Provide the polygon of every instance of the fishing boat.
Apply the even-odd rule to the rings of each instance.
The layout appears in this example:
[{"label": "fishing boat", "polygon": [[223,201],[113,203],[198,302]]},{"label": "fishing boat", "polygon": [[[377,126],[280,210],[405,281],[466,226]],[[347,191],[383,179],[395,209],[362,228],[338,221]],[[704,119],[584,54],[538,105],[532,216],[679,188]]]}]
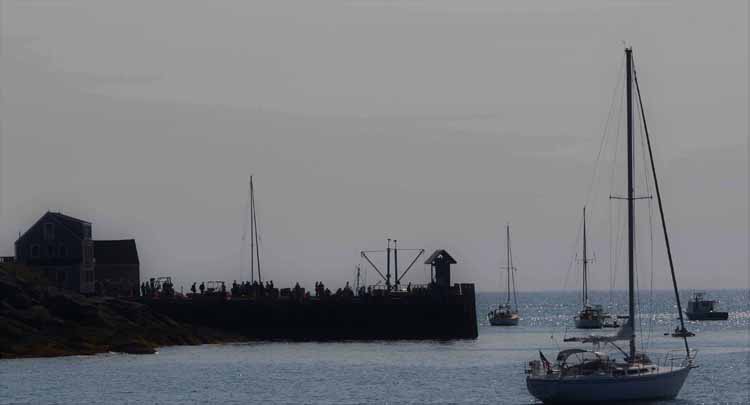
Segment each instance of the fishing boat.
[{"label": "fishing boat", "polygon": [[575,318],[575,327],[579,329],[600,329],[604,327],[605,321],[609,317],[601,305],[593,305],[589,302],[588,291],[588,270],[587,266],[590,261],[587,254],[586,219],[586,209],[584,206],[583,211],[583,236],[582,278],[582,308]]},{"label": "fishing boat", "polygon": [[717,301],[705,299],[705,292],[694,292],[692,298],[689,300],[686,314],[689,320],[728,320],[728,312],[720,311],[717,310]]},{"label": "fishing boat", "polygon": [[[666,250],[669,261],[673,287],[679,313],[680,331],[685,331],[664,213],[656,173],[640,90],[634,68],[632,48],[625,48],[626,69],[627,141],[627,190],[628,220],[628,305],[629,313],[626,323],[613,335],[593,335],[563,339],[568,342],[591,343],[592,349],[573,348],[560,351],[552,364],[540,350],[540,359],[529,362],[527,369],[526,386],[531,395],[545,403],[599,403],[613,401],[635,401],[669,399],[677,396],[694,364],[694,353],[690,350],[686,336],[682,337],[685,353],[669,355],[660,361],[652,361],[647,354],[636,351],[637,325],[635,314],[636,299],[635,282],[635,216],[634,201],[639,198],[634,196],[633,87],[637,90],[640,112],[659,209]],[[612,358],[605,350],[611,348],[622,355],[622,359]],[[623,340],[629,343],[627,351],[618,346]]]},{"label": "fishing boat", "polygon": [[[497,308],[491,310],[488,314],[489,323],[493,326],[513,326],[517,325],[520,319],[517,308],[517,295],[515,287],[515,280],[514,275],[515,269],[513,266],[511,249],[509,224],[506,227],[506,239],[507,265],[504,267],[507,271],[507,278],[506,299],[505,303],[500,303]],[[511,289],[513,296],[513,302],[515,307],[511,306]]]}]

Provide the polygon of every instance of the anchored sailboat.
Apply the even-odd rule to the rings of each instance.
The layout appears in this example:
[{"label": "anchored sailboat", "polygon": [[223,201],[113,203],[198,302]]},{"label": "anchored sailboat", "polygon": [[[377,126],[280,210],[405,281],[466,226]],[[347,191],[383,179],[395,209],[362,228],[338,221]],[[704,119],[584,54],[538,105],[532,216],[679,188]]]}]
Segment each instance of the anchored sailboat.
[{"label": "anchored sailboat", "polygon": [[587,255],[586,212],[585,206],[583,209],[583,243],[582,274],[582,308],[575,318],[575,327],[581,329],[598,329],[603,328],[605,321],[609,316],[603,309],[602,305],[593,305],[589,302],[588,291],[588,264],[590,260]]},{"label": "anchored sailboat", "polygon": [[[504,269],[507,269],[507,296],[505,304],[499,304],[497,308],[488,313],[488,317],[489,321],[492,326],[513,326],[517,325],[520,319],[517,308],[517,294],[515,288],[515,280],[514,276],[515,268],[512,263],[512,255],[511,250],[509,225],[506,225],[506,231],[507,265]],[[511,288],[512,290],[514,307],[511,306]]]},{"label": "anchored sailboat", "polygon": [[[531,361],[527,370],[526,386],[532,395],[546,403],[598,403],[606,401],[630,401],[674,398],[678,394],[694,364],[694,353],[689,349],[675,276],[670,246],[649,136],[632,56],[632,49],[625,49],[626,58],[627,126],[627,172],[628,188],[627,192],[628,214],[628,292],[629,314],[626,324],[613,336],[590,336],[566,339],[570,341],[593,344],[593,351],[576,348],[560,351],[553,364],[548,361],[540,351],[540,360]],[[662,226],[679,316],[685,349],[685,356],[668,356],[661,362],[654,362],[644,353],[636,352],[635,291],[635,221],[633,175],[634,170],[633,113],[633,83],[638,93],[638,100],[660,212]],[[609,345],[624,355],[624,361],[613,360],[601,349],[603,345]],[[629,350],[625,351],[618,346],[619,341],[629,341]]]}]

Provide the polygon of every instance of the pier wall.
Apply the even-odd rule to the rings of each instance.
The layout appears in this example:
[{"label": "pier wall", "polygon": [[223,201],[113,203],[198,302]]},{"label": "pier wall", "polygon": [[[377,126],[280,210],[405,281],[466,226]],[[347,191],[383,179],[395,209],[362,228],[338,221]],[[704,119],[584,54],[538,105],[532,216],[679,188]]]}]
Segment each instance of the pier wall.
[{"label": "pier wall", "polygon": [[199,297],[192,299],[147,299],[143,301],[156,312],[161,313],[181,322],[217,328],[241,334],[249,339],[314,341],[337,340],[452,339],[473,339],[478,336],[474,284],[458,284],[448,291],[437,291],[428,295],[394,294],[379,296],[353,297],[314,297],[303,299],[295,299],[291,297],[248,299],[241,298]]}]

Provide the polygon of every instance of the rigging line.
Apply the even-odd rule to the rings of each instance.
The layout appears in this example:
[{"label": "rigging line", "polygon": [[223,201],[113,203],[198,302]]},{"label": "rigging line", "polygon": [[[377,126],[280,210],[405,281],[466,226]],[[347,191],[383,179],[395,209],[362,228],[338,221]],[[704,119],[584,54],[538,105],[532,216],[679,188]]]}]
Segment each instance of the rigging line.
[{"label": "rigging line", "polygon": [[[649,307],[648,330],[646,337],[647,347],[649,347],[652,338],[654,322],[653,319],[654,315],[653,292],[654,251],[653,248],[653,213],[651,201],[649,199],[648,204],[649,233],[650,271]],[[641,144],[641,156],[643,164],[643,175],[645,182],[646,189],[645,192],[646,195],[651,195],[652,186],[646,164],[647,160],[646,153],[644,121],[643,117],[637,114],[635,119],[639,120],[641,132],[640,136]]]},{"label": "rigging line", "polygon": [[509,237],[508,242],[509,266],[509,277],[511,278],[511,282],[513,291],[514,306],[517,312],[517,299],[516,295],[515,276],[515,268],[513,262],[513,258],[511,242]]},{"label": "rigging line", "polygon": [[584,203],[584,205],[589,205],[592,191],[595,185],[598,171],[597,169],[600,161],[601,156],[606,144],[608,129],[612,116],[616,116],[614,106],[618,99],[617,95],[623,79],[622,71],[625,69],[625,63],[622,63],[615,86],[612,92],[612,96],[608,113],[603,129],[598,152],[595,160],[594,167]]},{"label": "rigging line", "polygon": [[[641,304],[641,298],[640,271],[641,264],[636,264],[634,271],[636,272],[637,304],[637,314],[639,322],[639,329],[645,337],[641,339],[641,351],[645,351],[646,346],[646,342],[648,338],[647,334],[648,330],[644,326],[644,316],[643,307]],[[643,241],[639,238],[636,245],[636,251],[640,251],[642,246]],[[638,263],[638,260],[635,261]]]},{"label": "rigging line", "polygon": [[[617,226],[616,224],[616,229],[620,234],[616,234],[614,278],[615,286],[617,281],[618,267],[621,264],[621,256],[624,256],[625,244],[624,242],[627,235],[627,222],[628,220],[626,212],[627,208],[622,205],[624,204],[618,204],[618,214],[617,218],[619,221]],[[626,261],[623,258],[622,261]]]},{"label": "rigging line", "polygon": [[614,291],[617,285],[617,278],[621,251],[625,234],[625,229],[624,224],[626,220],[623,214],[624,209],[621,204],[619,204],[615,201],[610,201],[611,205],[616,206],[615,212],[612,218],[613,227],[612,232],[612,248],[610,252],[612,263],[611,274],[612,272],[612,289],[611,293],[613,306],[617,306],[614,300]]},{"label": "rigging line", "polygon": [[248,215],[250,223],[250,282],[253,283],[255,282],[255,248],[257,247],[255,241],[255,234],[253,230],[253,225],[255,220],[253,218],[253,206],[255,203],[253,200],[253,177],[254,176],[250,175],[250,182],[248,186],[248,192],[250,195],[250,210],[248,211]]},{"label": "rigging line", "polygon": [[243,213],[243,228],[241,240],[240,261],[240,278],[241,282],[244,282],[245,266],[246,264],[245,259],[248,248],[247,243],[249,223],[250,199],[250,191],[248,187],[248,191],[246,200],[245,209]]},{"label": "rigging line", "polygon": [[512,282],[513,292],[514,306],[516,311],[518,310],[517,297],[516,277],[515,279],[516,272],[516,268],[513,264],[513,260],[511,255],[511,270]]},{"label": "rigging line", "polygon": [[572,245],[571,249],[573,253],[571,256],[569,264],[566,273],[563,286],[563,289],[567,289],[569,279],[571,271],[576,260],[578,243],[581,238],[581,226],[576,226],[577,230],[576,237]]},{"label": "rigging line", "polygon": [[[633,77],[638,99],[641,114],[643,118],[644,126],[644,130],[646,138],[653,177],[662,226],[667,254],[669,260],[670,270],[675,297],[678,309],[678,313],[680,322],[681,330],[685,332],[684,320],[682,310],[676,278],[671,250],[661,196],[658,184],[658,180],[656,173],[654,158],[647,126],[645,118],[645,109],[643,105],[642,98],[635,68],[633,68]],[[687,339],[687,334],[683,332],[683,339],[687,357],[690,358],[690,351]]]},{"label": "rigging line", "polygon": [[616,218],[617,222],[616,221],[615,250],[615,265],[614,269],[615,281],[616,286],[618,263],[620,259],[623,248],[624,242],[623,244],[626,234],[626,227],[627,219],[625,213],[622,211],[625,211],[621,204],[618,204],[618,210]]},{"label": "rigging line", "polygon": [[[640,276],[640,266],[636,263],[636,284],[637,290],[638,322],[639,330],[644,331],[644,337],[641,341],[641,351],[645,351],[647,342],[649,342],[651,332],[650,327],[652,324],[649,317],[648,321],[649,329],[643,328],[643,313],[641,303],[641,288],[639,274]],[[643,176],[646,189],[645,191],[647,195],[651,189],[648,175],[648,171],[646,167],[646,153],[643,132],[641,132],[641,158],[643,165]],[[643,131],[643,118],[636,114],[635,118],[640,124],[641,131]],[[639,238],[636,243],[636,249],[640,252],[643,241]],[[649,233],[651,233],[651,219],[649,216]],[[651,253],[653,256],[653,251]]]},{"label": "rigging line", "polygon": [[503,272],[499,272],[499,285],[500,291],[498,295],[498,307],[502,306],[503,300],[503,292],[505,289],[505,275]]},{"label": "rigging line", "polygon": [[254,194],[254,188],[251,179],[252,205],[253,230],[255,237],[255,251],[257,266],[258,282],[262,284],[261,270],[260,253],[260,244],[261,240],[258,233],[257,218],[257,205],[255,201]]},{"label": "rigging line", "polygon": [[[614,179],[617,172],[618,167],[619,167],[618,163],[620,158],[619,150],[621,144],[625,143],[622,135],[623,129],[623,120],[620,114],[618,114],[615,119],[616,124],[614,129],[615,133],[614,151],[610,177],[610,193],[614,193],[615,189],[614,183]],[[617,110],[623,109],[623,101],[619,99],[619,102],[617,106]]]},{"label": "rigging line", "polygon": [[[616,286],[618,263],[621,248],[621,244],[624,234],[618,232],[624,232],[624,228],[621,226],[620,221],[624,221],[623,214],[623,209],[619,203],[613,215],[611,207],[616,203],[610,200],[610,221],[614,221],[610,224],[611,235],[610,243],[614,243],[614,246],[610,246],[610,269],[611,279],[610,302],[614,306],[614,290]],[[613,159],[610,174],[609,185],[610,183],[610,195],[614,194],[615,190],[615,179],[619,165],[620,147],[624,143],[622,114],[616,114],[616,124],[614,128],[615,134],[615,140],[613,148]],[[622,98],[618,98],[618,104],[616,109],[619,111],[623,108],[623,102]]]},{"label": "rigging line", "polygon": [[653,218],[653,213],[651,200],[648,201],[649,219],[650,249],[650,279],[649,302],[649,308],[650,312],[648,342],[650,348],[651,341],[653,334],[655,317],[655,313],[653,297],[654,268],[654,254],[653,223],[652,216]]}]

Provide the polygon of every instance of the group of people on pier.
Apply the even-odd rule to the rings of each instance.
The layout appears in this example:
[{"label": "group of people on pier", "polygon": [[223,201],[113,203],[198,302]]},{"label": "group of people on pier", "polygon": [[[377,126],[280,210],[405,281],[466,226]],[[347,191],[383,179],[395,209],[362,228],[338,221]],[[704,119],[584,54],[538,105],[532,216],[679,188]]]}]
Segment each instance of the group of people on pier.
[{"label": "group of people on pier", "polygon": [[171,297],[175,295],[174,286],[170,279],[168,279],[162,282],[154,278],[150,278],[148,282],[141,283],[140,288],[141,296],[145,297],[162,296]]},{"label": "group of people on pier", "polygon": [[268,281],[264,283],[256,281],[249,282],[249,280],[238,284],[235,279],[232,284],[231,293],[232,297],[251,296],[274,296],[278,295],[278,290],[274,288],[273,281]]},{"label": "group of people on pier", "polygon": [[[315,282],[315,297],[332,297],[330,296],[338,297],[354,297],[354,292],[348,281],[343,288],[339,288],[334,292],[332,294],[331,290],[325,287],[322,281],[318,282]],[[364,291],[361,287],[359,291]],[[299,284],[296,285],[299,286]]]},{"label": "group of people on pier", "polygon": [[[347,281],[345,286],[332,291],[321,281],[314,282],[314,291],[307,291],[297,283],[291,288],[284,288],[280,289],[275,287],[273,281],[260,282],[256,281],[244,281],[239,283],[234,279],[229,293],[224,281],[194,282],[190,288],[191,294],[188,296],[218,296],[226,298],[257,298],[264,297],[269,298],[290,297],[295,300],[300,300],[338,298],[348,299],[357,296],[366,299],[372,296],[390,295],[391,291],[383,286],[359,286],[355,291]],[[152,278],[148,281],[140,284],[140,292],[142,297],[171,297],[182,298],[182,294],[175,294],[174,286],[169,277],[162,278]],[[399,290],[411,295],[427,295],[432,291],[433,283],[415,288],[409,283],[406,290]]]}]

